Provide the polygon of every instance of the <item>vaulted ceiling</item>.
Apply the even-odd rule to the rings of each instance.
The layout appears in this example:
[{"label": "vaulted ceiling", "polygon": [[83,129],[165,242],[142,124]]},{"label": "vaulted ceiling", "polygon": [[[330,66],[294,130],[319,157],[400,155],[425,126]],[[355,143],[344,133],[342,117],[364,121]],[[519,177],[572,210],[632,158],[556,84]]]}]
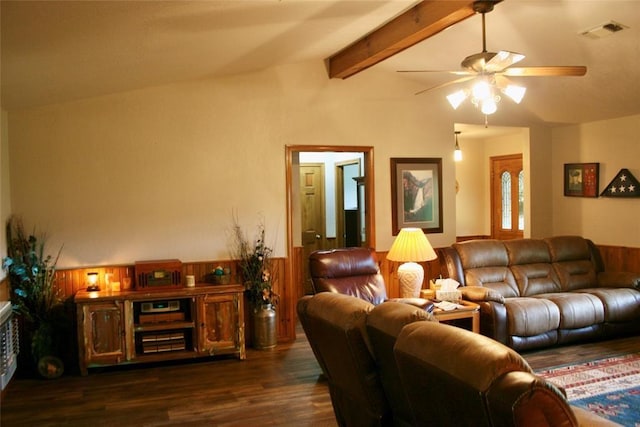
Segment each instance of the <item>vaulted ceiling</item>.
[{"label": "vaulted ceiling", "polygon": [[[1,1],[1,51],[2,107],[7,110],[26,108],[192,79],[249,72],[283,64],[314,60],[324,61],[413,8],[422,6],[417,1],[395,0],[113,1]],[[522,104],[510,108],[526,118],[551,123],[578,123],[640,113],[640,1],[633,0],[503,0],[487,17],[487,47],[490,51],[507,50],[522,53],[527,57],[518,65],[586,65],[589,72],[583,77],[548,77],[520,79],[529,89]],[[360,73],[375,72],[388,74],[389,78],[405,78],[416,91],[393,94],[400,99],[414,96],[414,92],[446,81],[453,76],[442,73],[396,73],[408,69],[458,70],[462,59],[481,50],[481,18],[477,16],[456,16],[452,19],[462,21],[408,48],[387,47],[388,58],[364,68]],[[596,40],[579,33],[613,20],[629,28]],[[448,90],[436,90],[419,95],[426,102],[441,101]],[[366,55],[377,47],[368,41],[360,53]],[[435,1],[436,7],[449,3],[470,4],[470,1]],[[402,39],[394,29],[387,37]]]}]

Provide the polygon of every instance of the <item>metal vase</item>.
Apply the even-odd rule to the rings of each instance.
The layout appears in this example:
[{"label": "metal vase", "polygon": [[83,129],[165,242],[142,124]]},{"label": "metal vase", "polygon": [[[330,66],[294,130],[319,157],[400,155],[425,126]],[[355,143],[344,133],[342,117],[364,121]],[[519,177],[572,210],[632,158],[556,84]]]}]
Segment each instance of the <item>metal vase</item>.
[{"label": "metal vase", "polygon": [[271,304],[267,304],[255,308],[253,314],[253,344],[254,348],[261,350],[274,348],[277,344],[276,323],[276,312]]}]

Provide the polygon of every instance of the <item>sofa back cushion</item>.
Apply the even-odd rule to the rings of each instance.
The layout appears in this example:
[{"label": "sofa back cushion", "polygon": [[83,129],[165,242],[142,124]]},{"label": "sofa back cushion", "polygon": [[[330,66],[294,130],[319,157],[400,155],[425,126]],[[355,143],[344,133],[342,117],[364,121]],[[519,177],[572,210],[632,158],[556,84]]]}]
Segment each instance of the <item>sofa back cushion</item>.
[{"label": "sofa back cushion", "polygon": [[562,290],[568,291],[572,290],[595,287],[597,286],[597,278],[596,267],[593,261],[589,244],[587,240],[578,236],[557,236],[544,239],[549,248],[552,263],[559,280]]},{"label": "sofa back cushion", "polygon": [[559,279],[551,263],[551,257],[548,246],[544,240],[536,239],[516,239],[516,240],[503,241],[509,257],[509,263],[521,296],[530,296],[542,293],[548,293],[557,292],[561,290]]},{"label": "sofa back cushion", "polygon": [[493,289],[506,298],[519,296],[519,290],[509,266],[509,260],[507,251],[503,242],[496,240],[478,240],[456,243],[452,245],[458,253],[462,267],[465,273],[465,282],[467,286],[481,286]]},{"label": "sofa back cushion", "polygon": [[330,250],[324,250],[313,252],[309,257],[309,270],[315,292],[331,292],[349,295],[362,299],[376,305],[382,303],[387,297],[385,282],[380,272],[376,252],[370,248],[355,247],[351,248],[342,248]]},{"label": "sofa back cushion", "polygon": [[503,242],[507,252],[510,265],[532,264],[543,263],[551,263],[551,257],[549,248],[544,240],[538,239],[526,239],[507,240]]},{"label": "sofa back cushion", "polygon": [[432,322],[415,322],[404,327],[400,333],[394,350],[403,387],[409,391],[408,398],[417,425],[432,425],[436,426],[453,425],[485,426],[492,425],[486,409],[485,394],[496,379],[509,372],[516,371],[532,372],[526,361],[513,350],[489,338],[454,326]]}]

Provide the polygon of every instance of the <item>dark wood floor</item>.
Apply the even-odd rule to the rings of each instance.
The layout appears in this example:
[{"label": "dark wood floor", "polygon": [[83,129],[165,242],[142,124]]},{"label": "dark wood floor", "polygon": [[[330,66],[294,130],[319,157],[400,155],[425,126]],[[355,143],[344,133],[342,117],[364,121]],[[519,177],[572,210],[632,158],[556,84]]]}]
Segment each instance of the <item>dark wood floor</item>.
[{"label": "dark wood floor", "polygon": [[[270,351],[249,350],[246,362],[233,359],[204,360],[194,363],[181,363],[129,368],[92,370],[88,378],[73,374],[55,380],[14,378],[6,389],[0,406],[2,427],[25,426],[237,426],[261,425],[282,426],[336,426],[326,384],[319,378],[320,370],[303,334],[299,331],[297,340],[291,344],[283,344]],[[640,351],[640,339],[630,338],[526,353],[525,357],[534,369]]]}]

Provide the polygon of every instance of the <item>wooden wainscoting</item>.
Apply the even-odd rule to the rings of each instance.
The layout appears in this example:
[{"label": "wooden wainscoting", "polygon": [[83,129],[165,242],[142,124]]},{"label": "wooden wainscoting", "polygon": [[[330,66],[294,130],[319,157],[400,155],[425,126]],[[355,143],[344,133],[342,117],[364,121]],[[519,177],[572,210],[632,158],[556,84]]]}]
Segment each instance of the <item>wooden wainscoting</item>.
[{"label": "wooden wainscoting", "polygon": [[0,280],[0,301],[8,301],[9,299],[9,282],[8,277],[3,278],[5,279]]},{"label": "wooden wainscoting", "polygon": [[600,251],[605,267],[605,271],[624,271],[640,273],[640,248],[625,247],[604,245],[596,245]]},{"label": "wooden wainscoting", "polygon": [[[104,287],[106,274],[112,274],[112,281],[120,282],[122,288],[123,278],[128,277],[132,278],[132,286],[135,286],[135,264],[126,265],[87,267],[71,269],[60,269],[56,271],[56,284],[65,300],[71,300],[78,290],[86,288],[86,280],[88,272],[98,272],[99,286]],[[296,295],[286,283],[285,265],[286,261],[284,258],[273,258],[273,269],[272,274],[274,291],[280,296],[280,303],[276,308],[278,315],[278,341],[283,342],[295,339],[295,313],[292,309],[291,300],[297,300]],[[231,268],[232,279],[238,277],[238,271],[237,262],[233,260],[216,260],[212,261],[190,262],[182,262],[182,277],[189,275],[194,275],[199,283],[205,282],[205,276],[218,266]],[[249,328],[248,316],[245,320],[247,328]],[[249,314],[248,303],[244,313]]]},{"label": "wooden wainscoting", "polygon": [[456,236],[456,242],[462,242],[466,241],[473,240],[492,239],[490,235],[470,235],[466,236]]},{"label": "wooden wainscoting", "polygon": [[[278,314],[278,342],[295,341],[296,315],[296,303],[304,294],[303,278],[301,265],[304,262],[302,248],[297,246],[289,258],[274,258],[274,290],[280,297],[280,302],[277,308]],[[56,272],[57,283],[62,295],[67,301],[71,301],[73,296],[78,290],[86,287],[87,272],[99,272],[100,284],[104,285],[105,274],[111,273],[114,281],[119,281],[122,287],[123,277],[135,277],[135,264],[124,265],[89,267],[73,269],[61,269]],[[640,248],[635,248],[604,245],[597,245],[601,253],[607,271],[628,271],[640,273]],[[182,275],[196,275],[196,281],[204,282],[204,276],[218,266],[229,267],[233,277],[237,277],[237,262],[232,260],[213,260],[215,261],[187,262],[182,263]],[[391,298],[400,296],[397,274],[397,269],[400,264],[386,260],[387,251],[381,251],[377,253],[382,275],[387,285],[387,294]],[[440,265],[441,256],[436,260],[422,263],[425,270],[424,288],[428,287],[429,280],[433,280],[446,275],[446,270]],[[8,277],[0,282],[0,298],[9,299],[8,290]],[[438,252],[443,248],[434,248]],[[286,277],[292,277],[289,282]]]}]

